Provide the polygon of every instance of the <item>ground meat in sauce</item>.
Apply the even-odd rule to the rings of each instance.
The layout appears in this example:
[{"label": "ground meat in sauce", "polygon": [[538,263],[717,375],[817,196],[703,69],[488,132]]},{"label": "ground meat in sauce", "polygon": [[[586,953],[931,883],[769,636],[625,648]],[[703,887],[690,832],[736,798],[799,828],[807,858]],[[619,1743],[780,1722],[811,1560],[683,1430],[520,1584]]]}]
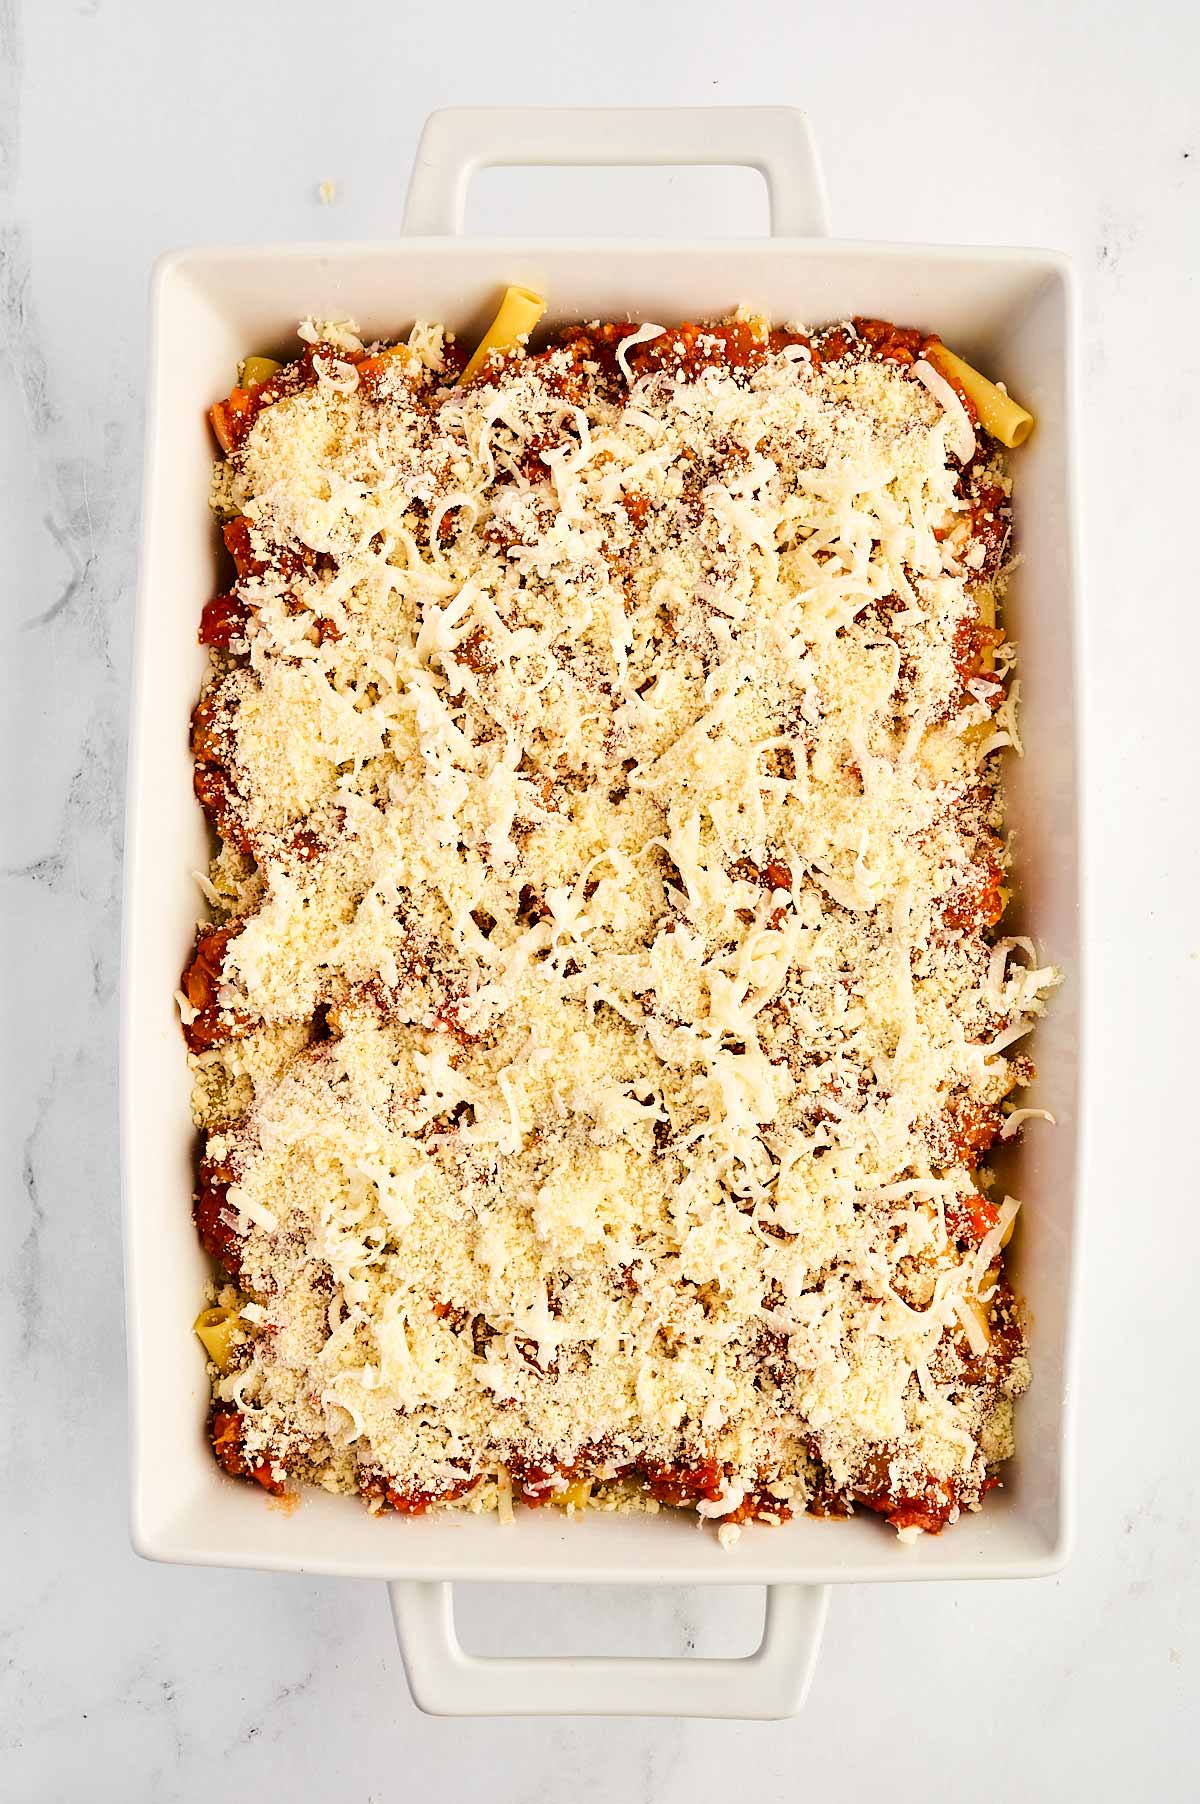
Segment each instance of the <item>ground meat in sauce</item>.
[{"label": "ground meat in sauce", "polygon": [[204,604],[198,638],[201,645],[211,648],[227,650],[236,641],[243,639],[250,609],[240,598],[230,595],[217,595]]},{"label": "ground meat in sauce", "polygon": [[276,1477],[271,1462],[261,1458],[247,1458],[244,1447],[245,1422],[241,1413],[233,1407],[217,1403],[212,1409],[209,1420],[209,1437],[214,1455],[223,1470],[230,1476],[258,1484],[273,1495],[284,1495],[285,1484]]},{"label": "ground meat in sauce", "polygon": [[234,1181],[233,1169],[226,1163],[205,1158],[199,1162],[193,1212],[201,1245],[227,1276],[237,1282],[242,1276],[242,1242],[233,1211],[228,1202],[229,1187]]},{"label": "ground meat in sauce", "polygon": [[447,1505],[462,1499],[479,1483],[479,1476],[467,1475],[459,1482],[447,1484],[438,1490],[423,1490],[419,1488],[405,1488],[380,1475],[369,1475],[360,1481],[360,1494],[379,1509],[411,1516],[423,1515],[433,1508]]},{"label": "ground meat in sauce", "polygon": [[181,976],[181,990],[195,1016],[183,1024],[184,1035],[191,1053],[202,1052],[231,1037],[237,1031],[231,1018],[223,1018],[220,1006],[219,994],[223,979],[223,961],[230,941],[240,929],[240,923],[220,927],[202,927],[198,932],[192,955]]}]

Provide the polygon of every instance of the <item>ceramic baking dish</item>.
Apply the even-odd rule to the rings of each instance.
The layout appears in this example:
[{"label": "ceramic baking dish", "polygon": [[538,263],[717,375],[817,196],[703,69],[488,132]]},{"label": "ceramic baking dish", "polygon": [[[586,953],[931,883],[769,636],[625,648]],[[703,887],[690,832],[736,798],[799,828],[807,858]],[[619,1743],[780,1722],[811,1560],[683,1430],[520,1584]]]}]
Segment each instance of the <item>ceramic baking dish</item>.
[{"label": "ceramic baking dish", "polygon": [[[135,1548],[149,1559],[386,1578],[416,1701],[430,1711],[780,1716],[799,1709],[812,1671],[830,1582],[1030,1577],[1057,1569],[1068,1550],[1072,1316],[1081,1030],[1081,960],[1076,701],[1073,282],[1063,258],[1039,251],[838,242],[828,239],[820,173],[803,116],[784,109],[657,112],[451,111],[430,118],[418,154],[402,237],[394,242],[180,251],[163,259],[154,275],[145,496],[130,747],[122,1011],[122,1134],[132,1429],[132,1519]],[[1006,776],[1017,857],[1016,919],[1035,928],[1041,953],[1068,973],[1035,1046],[1042,1077],[1031,1100],[1058,1117],[1014,1152],[1006,1186],[1025,1201],[1013,1270],[1030,1312],[1035,1383],[1018,1410],[1019,1453],[984,1510],[907,1548],[869,1514],[844,1523],[804,1518],[775,1531],[750,1529],[728,1553],[687,1514],[562,1516],[531,1510],[506,1529],[490,1516],[371,1517],[356,1500],[313,1492],[290,1514],[219,1473],[203,1437],[207,1378],[191,1324],[208,1270],[191,1222],[194,1137],[174,994],[193,934],[208,835],[192,794],[187,722],[206,664],[195,635],[202,603],[215,590],[217,537],[205,502],[213,450],[204,413],[246,351],[284,352],[299,317],[354,316],[367,336],[402,332],[415,316],[449,321],[468,336],[484,326],[499,287],[511,281],[545,292],[552,320],[633,316],[665,321],[723,315],[742,302],[775,317],[817,322],[864,312],[934,329],[971,360],[1006,380],[1037,417],[1037,431],[1016,459],[1021,566],[1010,589],[1008,623],[1020,646],[1025,760],[1010,759]],[[480,1660],[464,1654],[453,1633],[450,1580],[768,1585],[764,1645],[748,1660]],[[469,240],[458,236],[467,181],[483,164],[745,164],[763,172],[770,190],[773,237],[730,242]]]}]

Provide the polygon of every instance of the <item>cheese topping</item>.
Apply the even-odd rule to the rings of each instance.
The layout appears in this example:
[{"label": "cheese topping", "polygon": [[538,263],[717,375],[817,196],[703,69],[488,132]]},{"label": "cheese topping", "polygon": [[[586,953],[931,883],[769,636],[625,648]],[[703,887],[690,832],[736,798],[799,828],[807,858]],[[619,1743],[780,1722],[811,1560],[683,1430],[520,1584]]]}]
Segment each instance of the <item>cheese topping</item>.
[{"label": "cheese topping", "polygon": [[1032,1069],[1006,1050],[1028,1029],[1054,979],[1025,941],[993,940],[1002,865],[995,751],[1018,740],[1001,679],[964,668],[986,578],[969,560],[980,482],[1008,492],[937,371],[870,356],[850,328],[840,357],[791,334],[739,361],[720,341],[638,324],[511,357],[465,388],[444,387],[443,336],[427,325],[369,381],[351,325],[306,327],[316,379],[266,406],[218,479],[220,501],[250,523],[244,654],[219,656],[207,697],[228,847],[209,875],[227,925],[217,1005],[223,1041],[196,1056],[197,1110],[237,1246],[248,1335],[216,1394],[242,1408],[245,1452],[291,1474],[403,1503],[456,1496],[507,1506],[511,1474],[601,1475],[594,1501],[632,1500],[633,1473],[713,1467],[699,1506],[732,1542],[739,1519],[832,1499],[979,1501],[990,1468],[1009,1451],[1009,1401],[1026,1379],[1019,1335],[997,1262],[1008,1216],[980,1193],[970,1132]]}]

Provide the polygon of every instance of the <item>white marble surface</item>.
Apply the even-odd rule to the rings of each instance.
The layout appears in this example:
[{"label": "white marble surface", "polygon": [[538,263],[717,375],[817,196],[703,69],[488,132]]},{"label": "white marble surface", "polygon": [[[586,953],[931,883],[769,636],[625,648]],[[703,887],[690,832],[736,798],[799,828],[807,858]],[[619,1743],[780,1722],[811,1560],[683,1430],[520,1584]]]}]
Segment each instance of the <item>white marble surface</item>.
[{"label": "white marble surface", "polygon": [[[538,38],[491,39],[484,4],[217,0],[189,8],[125,0],[0,0],[0,504],[3,508],[5,1202],[0,1224],[0,1360],[6,1433],[0,1465],[0,1796],[14,1800],[188,1800],[221,1794],[376,1800],[485,1794],[500,1804],[556,1795],[664,1803],[719,1796],[1009,1800],[1197,1796],[1200,1780],[1194,1717],[1200,1669],[1195,1362],[1196,1183],[1193,1018],[1200,976],[1195,727],[1200,35],[1190,0],[1140,6],[1012,0],[1002,10],[927,0],[918,32],[868,0],[819,9],[771,0],[740,12],[705,0],[556,8]],[[448,1723],[421,1718],[407,1698],[382,1587],[141,1565],[126,1544],[125,1421],[114,1077],[122,777],[139,483],[148,264],[165,245],[225,238],[367,237],[394,231],[417,129],[434,105],[496,102],[794,102],[810,109],[827,167],[835,229],[843,235],[1057,245],[1076,258],[1084,298],[1087,605],[1096,1094],[1086,1264],[1080,1542],[1071,1568],[1043,1584],[839,1591],[807,1714],[787,1725],[544,1722]],[[468,1634],[480,1647],[740,1650],[754,1635],[753,1595],[521,1593],[486,1587],[463,1602]],[[741,179],[500,177],[481,183],[473,223],[533,228],[574,195],[598,227],[632,208],[643,223],[731,230],[763,210]]]}]

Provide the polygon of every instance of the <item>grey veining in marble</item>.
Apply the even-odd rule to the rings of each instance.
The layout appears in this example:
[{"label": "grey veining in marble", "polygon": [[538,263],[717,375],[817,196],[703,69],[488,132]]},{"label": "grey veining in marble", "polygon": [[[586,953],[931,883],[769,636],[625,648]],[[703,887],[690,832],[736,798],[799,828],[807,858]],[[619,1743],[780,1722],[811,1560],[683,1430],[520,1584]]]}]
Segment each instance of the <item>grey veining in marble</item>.
[{"label": "grey veining in marble", "polygon": [[[501,1804],[558,1796],[655,1804],[724,1797],[937,1800],[1189,1798],[1200,1793],[1193,1715],[1200,1667],[1196,1435],[1179,1432],[1195,1349],[1194,1032],[1200,985],[1195,735],[1200,223],[1200,34],[1192,5],[1014,1],[998,10],[930,0],[909,28],[880,0],[815,10],[764,0],[739,30],[711,0],[556,10],[553,27],[497,40],[485,6],[216,0],[192,6],[123,0],[0,0],[0,486],[3,612],[4,1207],[0,1222],[0,1797],[20,1804],[83,1799],[158,1804],[223,1795],[371,1801],[484,1795]],[[393,234],[417,130],[432,106],[498,100],[535,103],[794,102],[809,107],[828,173],[835,228],[852,236],[1059,245],[1076,258],[1083,298],[1093,947],[1097,1084],[1087,1257],[1079,1553],[1063,1576],[1043,1584],[852,1589],[837,1594],[808,1714],[788,1725],[440,1721],[420,1718],[407,1697],[382,1586],[149,1567],[128,1550],[114,1061],[123,766],[139,488],[148,265],[178,242]],[[460,1604],[468,1640],[489,1651],[565,1648],[731,1651],[754,1640],[753,1595],[514,1593],[489,1586]],[[678,230],[738,230],[744,190],[719,178],[582,184],[597,225],[639,203]],[[573,194],[568,176],[483,183],[476,225],[529,229]],[[981,1785],[981,1748],[1002,1750]]]}]

